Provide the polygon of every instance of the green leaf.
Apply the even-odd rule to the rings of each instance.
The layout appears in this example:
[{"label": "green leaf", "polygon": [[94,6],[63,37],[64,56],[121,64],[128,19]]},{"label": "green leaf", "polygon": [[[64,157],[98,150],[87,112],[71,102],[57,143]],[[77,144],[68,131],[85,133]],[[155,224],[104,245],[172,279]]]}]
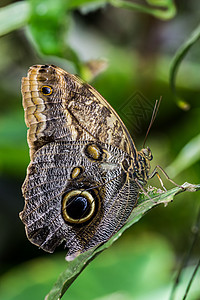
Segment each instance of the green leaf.
[{"label": "green leaf", "polygon": [[43,55],[48,55],[60,57],[72,61],[78,65],[78,60],[77,56],[67,43],[67,37],[70,21],[71,16],[68,10],[68,1],[64,0],[29,0],[31,7],[31,16],[29,24],[30,34],[30,38],[39,53]]},{"label": "green leaf", "polygon": [[172,164],[167,167],[166,170],[167,174],[171,177],[174,178],[184,170],[188,168],[192,165],[198,161],[200,161],[200,134],[199,134],[186,144],[175,159]]},{"label": "green leaf", "polygon": [[71,51],[67,50],[65,45],[65,50],[62,51],[63,44],[62,43],[61,36],[68,26],[69,18],[67,11],[79,8],[85,13],[86,13],[104,6],[108,3],[120,8],[125,8],[135,10],[140,12],[147,13],[164,20],[171,19],[176,13],[176,8],[173,0],[145,0],[151,5],[159,7],[159,9],[149,7],[126,1],[118,0],[77,0],[73,1],[59,0],[56,1],[52,0],[30,0],[28,1],[20,1],[2,8],[0,8],[0,36],[22,27],[29,23],[31,24],[31,31],[40,51],[44,54],[58,55],[59,56],[68,51],[72,55]]},{"label": "green leaf", "polygon": [[0,8],[0,36],[8,33],[12,31],[20,28],[28,23],[30,15],[30,6],[28,2],[24,1],[20,1],[2,8]]},{"label": "green leaf", "polygon": [[53,55],[63,57],[66,46],[64,43],[64,35],[67,31],[68,27],[68,16],[65,12],[65,8],[63,4],[63,0],[54,1],[50,0],[41,0],[43,1],[35,0],[30,0],[31,8],[31,16],[29,28],[33,38],[35,42],[39,52],[45,55]]},{"label": "green leaf", "polygon": [[88,12],[93,11],[103,7],[107,4],[107,0],[72,0],[74,1],[70,1],[69,4],[68,8],[71,9],[77,9],[77,8],[81,9],[81,12],[84,13],[90,13]]},{"label": "green leaf", "polygon": [[109,3],[116,7],[133,10],[149,14],[153,16],[163,20],[167,20],[173,18],[176,14],[176,7],[173,0],[147,0],[146,2],[155,7],[155,6],[159,7],[159,9],[146,6],[135,3],[129,1],[117,0],[109,0]]},{"label": "green leaf", "polygon": [[108,248],[121,236],[123,232],[135,223],[141,219],[143,215],[147,212],[153,207],[158,205],[162,203],[166,205],[173,200],[174,196],[184,191],[194,192],[200,189],[200,185],[194,185],[186,183],[182,186],[185,189],[177,187],[168,191],[164,192],[153,187],[149,192],[148,196],[143,194],[140,195],[138,205],[133,211],[126,224],[111,238],[107,242],[102,245],[95,247],[84,253],[75,258],[74,260],[70,261],[71,257],[67,257],[68,263],[67,268],[59,277],[57,281],[54,285],[52,289],[46,297],[45,300],[51,300],[60,299],[73,282],[89,263],[98,255],[103,251]]},{"label": "green leaf", "polygon": [[[171,64],[170,71],[170,82],[171,88],[174,93],[176,93],[175,83],[176,81],[176,76],[181,63],[188,52],[193,45],[199,40],[200,36],[200,26],[199,24],[191,34],[187,40],[183,43],[177,51],[175,55]],[[188,105],[183,100],[179,99],[178,101],[178,105],[182,108],[186,107],[187,109]],[[180,106],[179,104],[180,101]]]}]

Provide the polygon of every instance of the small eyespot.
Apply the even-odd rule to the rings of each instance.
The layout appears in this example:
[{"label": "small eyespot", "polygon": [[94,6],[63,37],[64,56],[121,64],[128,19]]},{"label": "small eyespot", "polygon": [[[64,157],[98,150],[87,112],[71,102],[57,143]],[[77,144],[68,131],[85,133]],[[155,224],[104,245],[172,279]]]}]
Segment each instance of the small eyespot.
[{"label": "small eyespot", "polygon": [[85,148],[85,153],[87,157],[93,160],[100,161],[102,160],[103,156],[103,151],[101,147],[99,146],[101,145],[93,144],[88,144]]},{"label": "small eyespot", "polygon": [[41,91],[43,95],[47,95],[47,96],[52,94],[53,90],[50,86],[42,86],[41,89]]},{"label": "small eyespot", "polygon": [[81,167],[74,167],[72,170],[70,175],[71,179],[76,179],[74,178],[80,177],[80,176],[83,172],[83,168]]}]

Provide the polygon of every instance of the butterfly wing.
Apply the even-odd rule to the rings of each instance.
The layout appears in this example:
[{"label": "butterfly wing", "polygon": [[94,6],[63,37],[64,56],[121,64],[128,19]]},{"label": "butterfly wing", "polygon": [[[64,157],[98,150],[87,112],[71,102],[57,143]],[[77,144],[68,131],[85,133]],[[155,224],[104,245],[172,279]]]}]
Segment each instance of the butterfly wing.
[{"label": "butterfly wing", "polygon": [[[121,149],[132,156],[136,154],[136,148],[124,124],[114,110],[104,98],[90,85],[82,81],[77,77],[68,73],[60,68],[50,65],[37,65],[30,68],[27,77],[23,78],[22,83],[23,104],[25,112],[25,119],[27,127],[29,127],[28,134],[28,141],[32,158],[35,151],[43,145],[52,141],[63,140],[83,140],[95,140],[103,143],[107,143]],[[49,94],[44,92],[45,86],[51,89]]]},{"label": "butterfly wing", "polygon": [[[64,241],[69,250],[68,255],[78,252],[82,252],[105,241],[117,231],[118,231],[127,219],[136,203],[137,195],[137,187],[134,181],[130,181],[127,177],[122,167],[122,161],[126,158],[126,154],[120,150],[107,145],[101,147],[110,154],[106,161],[100,163],[90,160],[85,153],[86,143],[69,142],[57,142],[55,143],[50,143],[38,150],[34,160],[30,165],[28,169],[28,175],[23,187],[23,193],[26,200],[25,210],[20,214],[20,216],[25,225],[28,238],[35,244],[36,244],[46,251],[53,252],[58,245]],[[65,213],[68,205],[64,200],[66,196],[75,191],[80,191],[80,195],[87,197],[83,194],[86,193],[91,196],[95,206],[93,215],[89,219],[82,223],[82,217],[80,214],[74,223]],[[83,170],[76,176],[73,175],[74,170],[77,166]],[[90,207],[86,215],[90,214]]]},{"label": "butterfly wing", "polygon": [[24,210],[20,213],[20,217],[25,225],[27,235],[30,241],[48,252],[53,252],[57,246],[64,241],[69,250],[68,255],[82,252],[109,239],[126,221],[137,201],[138,187],[134,180],[129,177],[127,166],[131,164],[131,156],[136,151],[131,139],[124,125],[114,111],[102,96],[90,86],[85,84],[76,77],[59,68],[52,66],[35,66],[30,68],[28,75],[22,82],[23,105],[25,110],[25,117],[26,123],[29,128],[28,135],[28,141],[30,149],[31,161],[27,171],[27,176],[23,185],[22,190],[25,200]]}]

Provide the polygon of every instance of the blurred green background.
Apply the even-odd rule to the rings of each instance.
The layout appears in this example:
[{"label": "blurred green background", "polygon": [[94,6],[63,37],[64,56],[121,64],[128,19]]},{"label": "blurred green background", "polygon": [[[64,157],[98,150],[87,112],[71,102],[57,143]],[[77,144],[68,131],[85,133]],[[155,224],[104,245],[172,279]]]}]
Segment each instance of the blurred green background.
[{"label": "blurred green background", "polygon": [[[169,78],[170,65],[177,50],[188,38],[199,23],[200,15],[200,2],[196,0],[191,1],[183,0],[176,0],[177,13],[173,18],[164,21],[147,14],[116,7],[103,1],[70,1],[64,0],[54,1],[50,0],[12,1],[3,0],[0,4],[0,85],[0,242],[0,299],[4,300],[43,299],[61,271],[65,269],[65,251],[61,247],[52,255],[43,252],[29,242],[25,236],[24,227],[17,214],[23,209],[24,201],[21,194],[21,186],[25,177],[29,158],[20,89],[21,78],[26,75],[29,66],[36,64],[54,64],[80,76],[91,84],[104,96],[120,115],[132,135],[138,150],[140,150],[151,118],[152,108],[156,100],[162,95],[163,99],[155,122],[146,141],[153,154],[152,169],[158,164],[164,168],[175,182],[181,184],[185,182],[200,183],[200,42],[195,43],[181,64],[177,75],[175,96],[170,89]],[[174,202],[166,207],[161,206],[154,209],[121,237],[113,247],[103,253],[87,267],[62,299],[121,299],[169,299],[170,289],[177,269],[192,240],[192,229],[197,217],[200,193],[183,193],[175,198]],[[180,300],[200,252],[199,241],[193,250],[188,265],[175,298]],[[193,288],[187,299],[200,299],[200,288],[194,281]],[[187,104],[187,109],[183,110],[176,104],[180,99]],[[153,179],[148,184],[159,187],[159,181]],[[172,185],[163,178],[166,187],[171,189]]]}]

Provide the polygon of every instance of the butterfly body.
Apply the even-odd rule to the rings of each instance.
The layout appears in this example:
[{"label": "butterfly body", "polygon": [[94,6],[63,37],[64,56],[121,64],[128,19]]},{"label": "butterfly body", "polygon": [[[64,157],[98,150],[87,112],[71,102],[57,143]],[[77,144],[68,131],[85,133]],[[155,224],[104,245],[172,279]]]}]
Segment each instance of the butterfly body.
[{"label": "butterfly body", "polygon": [[27,77],[23,78],[22,83],[23,104],[25,112],[25,118],[28,129],[28,139],[31,161],[27,171],[27,175],[22,190],[25,200],[24,210],[20,213],[20,217],[25,225],[27,235],[30,241],[46,251],[51,252],[64,241],[69,250],[68,255],[83,252],[106,241],[123,226],[137,202],[139,187],[145,185],[149,176],[151,153],[149,149],[137,150],[124,124],[110,105],[95,89],[78,78],[53,65],[37,65],[30,68]]}]

